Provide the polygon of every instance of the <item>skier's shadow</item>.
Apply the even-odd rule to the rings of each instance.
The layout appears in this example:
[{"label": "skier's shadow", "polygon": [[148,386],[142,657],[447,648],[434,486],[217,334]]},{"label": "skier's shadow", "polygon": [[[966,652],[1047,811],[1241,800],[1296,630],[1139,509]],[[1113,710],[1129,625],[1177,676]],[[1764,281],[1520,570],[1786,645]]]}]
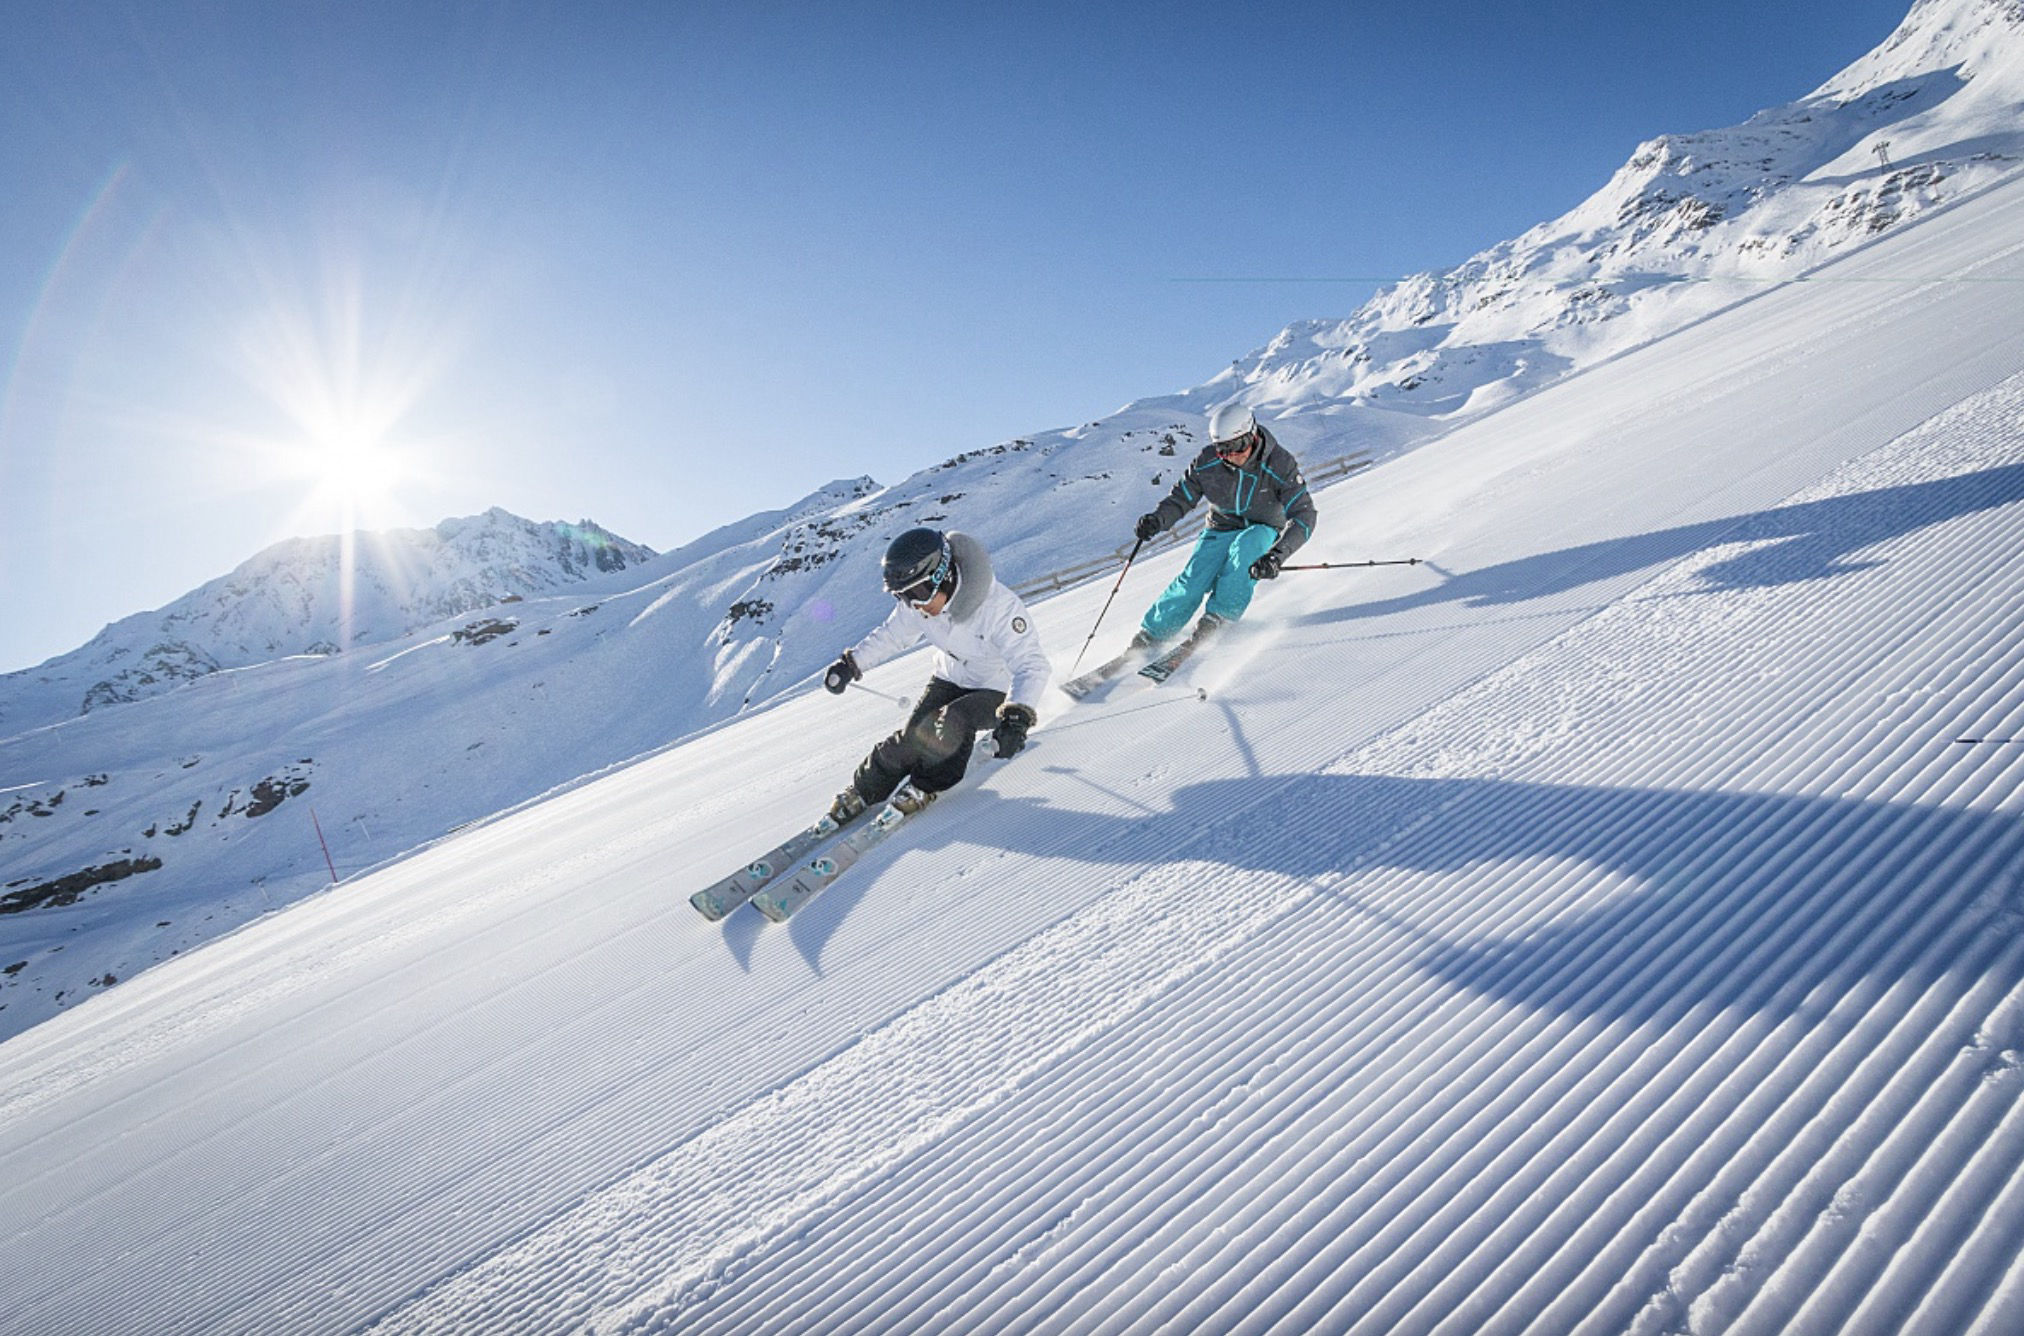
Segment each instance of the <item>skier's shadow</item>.
[{"label": "skier's shadow", "polygon": [[[799,954],[819,977],[823,973],[822,955],[832,937],[871,888],[876,885],[891,863],[908,849],[918,847],[939,847],[939,843],[924,844],[921,840],[902,837],[869,851],[844,875],[796,912],[784,927]],[[907,836],[925,833],[918,825]],[[763,923],[755,911],[746,917]]]},{"label": "skier's shadow", "polygon": [[758,943],[766,934],[785,932],[798,952],[819,977],[823,972],[821,956],[831,938],[894,856],[909,846],[904,841],[872,850],[844,876],[799,909],[783,928],[774,926],[749,903],[727,916],[720,925],[724,942],[741,969],[749,973]]},{"label": "skier's shadow", "polygon": [[742,971],[750,972],[752,957],[768,921],[756,910],[746,906],[734,911],[723,920],[721,927],[724,941]]},{"label": "skier's shadow", "polygon": [[2024,500],[2024,465],[2008,465],[1930,481],[1896,486],[1556,550],[1447,576],[1442,584],[1412,594],[1327,609],[1294,619],[1295,624],[1320,625],[1376,617],[1448,603],[1476,607],[1513,605],[1646,570],[1655,570],[1715,545],[1753,543],[1751,549],[1700,572],[1705,590],[1758,588],[1831,578],[1870,568],[1878,562],[1849,559],[1863,549],[1937,523]]},{"label": "skier's shadow", "polygon": [[[1359,776],[1296,776],[1218,780],[1180,789],[1167,812],[1103,815],[1002,798],[979,805],[962,838],[1134,869],[1183,857],[1299,878],[1379,932],[1398,934],[1422,970],[1476,993],[1551,1011],[1640,1021],[1702,1005],[1777,1015],[1825,1008],[1853,990],[1907,983],[1922,989],[1945,975],[1993,975],[1991,996],[2005,996],[2024,982],[2024,954],[2006,949],[2024,927],[2024,817],[1911,804],[1767,794]],[[1496,928],[1455,939],[1406,906],[1424,903],[1421,892],[1386,897],[1396,908],[1358,898],[1356,883],[1386,869],[1446,876],[1512,860],[1579,861],[1635,887],[1577,912],[1502,904]],[[792,924],[810,961],[884,864],[854,885],[840,884]],[[2024,1049],[2024,1017],[1998,1048]]]}]

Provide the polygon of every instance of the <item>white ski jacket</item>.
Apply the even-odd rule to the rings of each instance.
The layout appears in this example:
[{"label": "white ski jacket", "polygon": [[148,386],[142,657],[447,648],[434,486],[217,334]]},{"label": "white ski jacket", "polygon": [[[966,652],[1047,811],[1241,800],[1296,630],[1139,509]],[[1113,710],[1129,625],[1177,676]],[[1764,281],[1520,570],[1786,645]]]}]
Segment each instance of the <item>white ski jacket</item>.
[{"label": "white ski jacket", "polygon": [[933,618],[900,601],[884,622],[852,647],[851,654],[862,671],[888,661],[926,640],[937,648],[934,675],[966,689],[992,689],[1005,692],[1008,700],[1034,709],[1051,676],[1051,666],[1022,599],[994,578],[983,544],[963,533],[948,534],[959,583],[947,609]]}]

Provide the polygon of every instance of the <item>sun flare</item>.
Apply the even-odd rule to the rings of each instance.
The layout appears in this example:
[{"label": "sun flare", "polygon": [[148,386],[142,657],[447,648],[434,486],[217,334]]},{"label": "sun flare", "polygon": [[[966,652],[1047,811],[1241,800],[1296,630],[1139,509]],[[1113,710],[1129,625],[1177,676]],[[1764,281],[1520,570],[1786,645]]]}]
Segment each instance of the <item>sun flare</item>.
[{"label": "sun flare", "polygon": [[358,506],[368,506],[384,501],[403,479],[405,468],[399,453],[377,440],[363,435],[339,434],[320,441],[309,451],[307,463],[316,484],[330,499]]},{"label": "sun flare", "polygon": [[228,353],[235,371],[258,395],[250,409],[264,421],[245,437],[255,447],[250,472],[293,493],[293,511],[278,526],[294,536],[376,529],[407,522],[414,492],[429,489],[436,475],[430,457],[440,439],[419,432],[415,413],[426,397],[437,391],[460,342],[451,318],[431,315],[406,289],[369,284],[364,260],[332,253],[312,267],[323,280],[298,291],[288,284],[274,285],[266,302],[250,313]]}]

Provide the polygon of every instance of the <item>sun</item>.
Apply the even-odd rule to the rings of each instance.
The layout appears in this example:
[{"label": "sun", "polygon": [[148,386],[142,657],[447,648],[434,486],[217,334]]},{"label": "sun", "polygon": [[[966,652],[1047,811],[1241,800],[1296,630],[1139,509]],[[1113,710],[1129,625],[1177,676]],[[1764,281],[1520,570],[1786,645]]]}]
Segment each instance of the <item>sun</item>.
[{"label": "sun", "polygon": [[355,508],[370,509],[385,501],[403,480],[406,468],[399,453],[368,434],[339,432],[320,439],[310,447],[306,463],[319,491],[328,499]]},{"label": "sun", "polygon": [[303,490],[288,527],[297,532],[320,531],[333,526],[342,532],[381,527],[399,519],[403,509],[398,498],[404,487],[416,478],[413,452],[407,445],[370,428],[326,421],[306,424],[295,441],[274,444],[270,457],[284,475],[293,478]]},{"label": "sun", "polygon": [[366,260],[338,252],[322,255],[302,270],[322,280],[300,290],[277,281],[260,305],[249,309],[223,356],[234,375],[252,392],[244,398],[244,428],[233,435],[246,449],[244,481],[290,503],[275,525],[286,536],[345,535],[411,523],[416,496],[440,491],[441,418],[422,409],[439,404],[449,366],[463,345],[459,317],[430,315],[426,303],[403,287],[376,287],[368,281]]}]

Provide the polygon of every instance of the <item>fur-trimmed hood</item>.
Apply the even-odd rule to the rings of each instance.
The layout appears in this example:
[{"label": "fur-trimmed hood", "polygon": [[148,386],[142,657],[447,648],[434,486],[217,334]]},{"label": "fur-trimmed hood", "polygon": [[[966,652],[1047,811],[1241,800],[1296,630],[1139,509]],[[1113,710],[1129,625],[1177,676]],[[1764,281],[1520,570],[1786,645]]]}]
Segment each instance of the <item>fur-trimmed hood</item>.
[{"label": "fur-trimmed hood", "polygon": [[983,604],[989,593],[993,582],[993,569],[988,553],[981,541],[965,533],[951,530],[947,535],[957,575],[957,587],[946,612],[956,622],[967,622]]}]

